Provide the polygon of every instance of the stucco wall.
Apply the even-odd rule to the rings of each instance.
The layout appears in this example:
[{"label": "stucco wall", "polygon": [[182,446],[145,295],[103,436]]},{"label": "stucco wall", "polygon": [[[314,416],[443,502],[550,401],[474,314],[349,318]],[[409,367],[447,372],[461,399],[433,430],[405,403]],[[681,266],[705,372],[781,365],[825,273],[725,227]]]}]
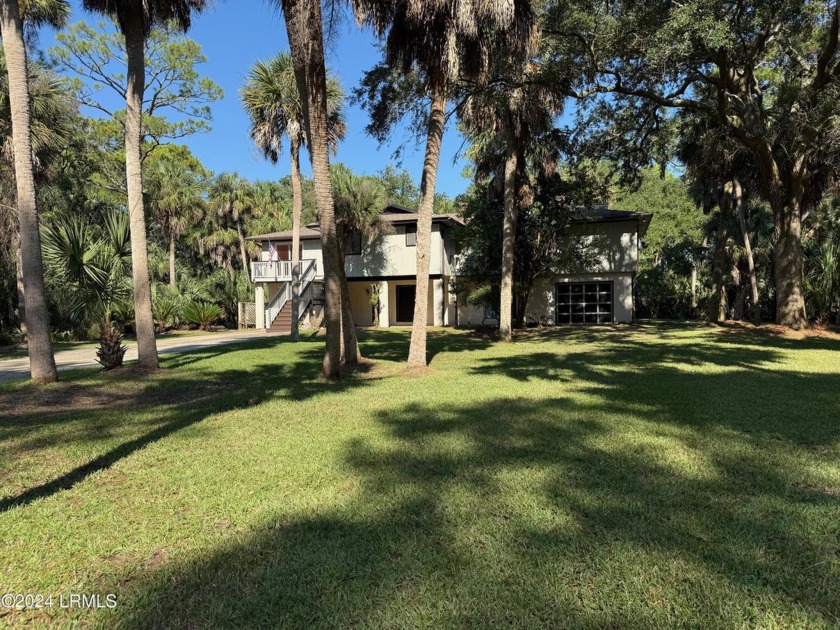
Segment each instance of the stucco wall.
[{"label": "stucco wall", "polygon": [[604,274],[582,274],[541,278],[535,285],[526,312],[527,321],[538,321],[545,324],[553,324],[555,320],[555,283],[565,282],[612,281],[613,285],[613,323],[630,323],[633,319],[633,275],[629,273],[606,273]]},{"label": "stucco wall", "polygon": [[[526,310],[526,322],[538,322],[544,325],[555,325],[555,284],[561,282],[574,282],[613,281],[613,323],[628,323],[633,321],[633,273],[601,273],[599,274],[582,274],[560,275],[541,278],[534,285]],[[482,324],[484,313],[482,308],[463,305],[458,308],[459,324],[463,326],[476,326]],[[496,320],[489,320],[485,323],[496,323]]]},{"label": "stucco wall", "polygon": [[370,304],[370,284],[366,282],[348,282],[348,288],[350,296],[351,310],[355,323],[359,326],[369,326],[373,325],[373,317],[372,308]]},{"label": "stucco wall", "polygon": [[638,261],[638,224],[634,222],[617,222],[613,223],[597,223],[575,226],[571,234],[577,234],[587,242],[595,255],[596,262],[585,270],[592,273],[601,272],[633,272],[637,269]]},{"label": "stucco wall", "polygon": [[[393,226],[393,233],[383,235],[371,242],[364,241],[362,245],[362,253],[358,255],[346,255],[345,260],[345,269],[348,278],[361,278],[391,276],[412,276],[416,274],[416,246],[406,246],[405,225]],[[450,275],[450,259],[455,253],[454,242],[451,231],[436,222],[432,227],[430,262],[430,274],[435,275],[441,274]],[[303,259],[315,259],[317,267],[317,278],[323,278],[323,255],[320,240],[307,240],[302,241]],[[269,261],[269,242],[263,242],[260,260]]]},{"label": "stucco wall", "polygon": [[[394,232],[380,237],[371,242],[363,242],[361,255],[347,255],[345,259],[345,270],[348,278],[416,275],[416,246],[406,246],[405,226],[398,225],[393,228]],[[430,274],[441,274],[442,262],[441,225],[433,224],[432,229],[430,267]]]}]

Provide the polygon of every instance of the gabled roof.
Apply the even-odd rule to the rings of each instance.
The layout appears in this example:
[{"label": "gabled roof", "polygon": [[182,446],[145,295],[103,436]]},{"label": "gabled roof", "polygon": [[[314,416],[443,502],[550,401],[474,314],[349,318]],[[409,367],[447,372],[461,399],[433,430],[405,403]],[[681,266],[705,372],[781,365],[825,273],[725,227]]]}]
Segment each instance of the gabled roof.
[{"label": "gabled roof", "polygon": [[[380,215],[380,219],[395,225],[411,224],[418,222],[418,213],[408,208],[395,204],[389,204]],[[292,239],[292,230],[252,236],[246,240],[257,241],[283,241]],[[463,221],[457,214],[435,214],[432,218],[433,223],[441,223],[449,227],[456,227],[465,225]],[[300,229],[300,240],[309,240],[320,239],[320,232],[318,223],[312,223]]]},{"label": "gabled roof", "polygon": [[644,236],[648,228],[653,215],[650,213],[642,213],[612,209],[604,205],[596,205],[580,209],[578,215],[577,223],[604,223],[617,222],[638,221],[639,225],[639,238]]}]

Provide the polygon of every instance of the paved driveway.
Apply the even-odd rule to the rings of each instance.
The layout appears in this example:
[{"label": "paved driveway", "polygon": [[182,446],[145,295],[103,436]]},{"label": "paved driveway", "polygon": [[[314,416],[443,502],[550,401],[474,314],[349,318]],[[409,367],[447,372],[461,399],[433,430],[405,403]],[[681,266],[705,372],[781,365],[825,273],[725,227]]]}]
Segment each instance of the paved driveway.
[{"label": "paved driveway", "polygon": [[[164,337],[157,340],[157,346],[159,354],[188,352],[238,342],[256,341],[280,334],[251,330],[218,333],[210,333],[202,335],[179,337],[168,339]],[[62,351],[55,353],[55,358],[58,370],[64,370],[95,366],[100,366],[96,361],[94,348]],[[0,361],[0,381],[23,378],[27,378],[29,374],[29,358],[21,358]],[[125,343],[128,347],[125,357],[126,360],[136,360],[137,356],[136,342]]]}]

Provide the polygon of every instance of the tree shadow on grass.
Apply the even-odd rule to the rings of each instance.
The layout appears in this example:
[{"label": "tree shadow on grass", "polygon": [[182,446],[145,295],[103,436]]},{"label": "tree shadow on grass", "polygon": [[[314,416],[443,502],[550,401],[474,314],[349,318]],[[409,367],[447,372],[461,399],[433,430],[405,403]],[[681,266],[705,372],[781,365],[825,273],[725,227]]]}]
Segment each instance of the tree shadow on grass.
[{"label": "tree shadow on grass", "polygon": [[800,373],[778,368],[783,355],[775,348],[752,347],[739,352],[723,343],[703,343],[687,345],[651,344],[626,339],[620,344],[564,354],[537,352],[511,357],[486,357],[471,369],[476,376],[501,375],[523,383],[535,381],[578,383],[581,391],[601,398],[601,409],[617,413],[643,411],[645,418],[665,424],[690,425],[695,427],[726,426],[748,434],[763,435],[772,434],[794,439],[799,443],[822,444],[840,437],[840,398],[836,394],[840,387],[840,373]]},{"label": "tree shadow on grass", "polygon": [[[384,361],[403,362],[407,360],[409,349],[411,332],[410,328],[388,328],[372,330],[359,329],[359,339],[363,355],[367,358]],[[427,357],[430,365],[439,353],[457,353],[483,350],[490,347],[493,343],[493,339],[485,333],[478,331],[460,331],[434,329],[427,331]]]},{"label": "tree shadow on grass", "polygon": [[[277,517],[204,556],[168,565],[134,582],[118,615],[124,627],[490,627],[638,627],[773,625],[830,625],[840,620],[837,495],[814,470],[820,447],[831,447],[840,431],[811,413],[795,411],[826,391],[836,396],[840,375],[796,374],[794,387],[782,388],[765,366],[776,354],[731,359],[706,346],[680,351],[682,364],[727,368],[723,373],[690,371],[667,365],[672,355],[640,356],[634,346],[562,358],[546,353],[487,361],[475,376],[478,389],[484,376],[508,375],[519,383],[571,373],[587,396],[549,395],[536,400],[516,397],[490,398],[474,404],[417,404],[380,411],[377,420],[387,430],[387,440],[352,439],[346,449],[347,476],[361,481],[357,495],[320,513]],[[733,413],[733,401],[745,401],[758,409],[749,415]],[[661,367],[635,374],[630,365],[655,360]],[[835,399],[825,414],[840,417],[840,403]],[[776,389],[785,390],[765,404],[760,398]],[[621,379],[606,368],[624,366]]]},{"label": "tree shadow on grass", "polygon": [[[0,451],[6,461],[34,455],[70,441],[91,443],[89,460],[59,475],[0,499],[0,514],[71,488],[93,474],[105,470],[141,449],[216,414],[236,409],[253,407],[277,396],[299,401],[325,393],[334,393],[370,384],[373,379],[364,378],[371,366],[364,363],[347,379],[333,384],[320,380],[320,344],[300,342],[293,361],[255,363],[240,369],[222,369],[211,364],[205,369],[183,369],[194,364],[232,357],[236,351],[275,347],[279,342],[276,338],[262,342],[203,349],[163,359],[164,370],[152,375],[144,374],[139,378],[134,370],[104,374],[100,382],[65,382],[46,390],[23,386],[15,398],[9,397],[0,402]],[[21,402],[28,394],[38,399],[28,406]],[[136,414],[149,417],[138,421]]]},{"label": "tree shadow on grass", "polygon": [[521,330],[517,336],[520,342],[538,342],[550,339],[567,342],[602,343],[632,339],[638,335],[644,335],[652,346],[664,342],[680,341],[682,337],[688,342],[699,339],[686,336],[695,333],[707,333],[700,343],[720,345],[722,350],[729,346],[748,346],[765,349],[786,350],[823,350],[840,351],[840,338],[836,333],[820,334],[813,330],[801,337],[774,326],[753,327],[745,325],[731,324],[718,325],[699,322],[663,322],[632,324],[569,326],[561,326]]}]

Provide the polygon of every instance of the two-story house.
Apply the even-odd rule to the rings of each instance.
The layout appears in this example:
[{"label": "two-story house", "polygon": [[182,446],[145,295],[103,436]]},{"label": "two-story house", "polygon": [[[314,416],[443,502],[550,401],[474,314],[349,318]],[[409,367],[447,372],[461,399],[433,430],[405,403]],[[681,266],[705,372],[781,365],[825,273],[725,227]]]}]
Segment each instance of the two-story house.
[{"label": "two-story house", "polygon": [[[585,324],[631,322],[634,316],[633,295],[640,243],[652,216],[596,207],[582,212],[573,230],[592,247],[595,254],[591,268],[574,273],[548,276],[540,279],[532,291],[525,318],[545,324]],[[413,317],[416,288],[416,251],[417,213],[407,208],[391,205],[384,210],[380,218],[391,227],[369,243],[360,237],[354,238],[346,255],[345,266],[353,315],[358,326],[371,326],[378,312],[380,326],[410,325]],[[457,274],[455,232],[465,225],[458,215],[433,215],[427,324],[438,326],[487,324],[487,314],[485,310],[458,304],[450,287]],[[251,264],[251,276],[256,285],[257,328],[289,331],[291,323],[291,231],[250,237],[261,244],[261,258]],[[318,225],[310,225],[301,229],[300,240],[301,276],[301,297],[298,316],[313,323],[319,322],[323,302],[323,260]]]},{"label": "two-story house", "polygon": [[[416,253],[417,213],[401,206],[389,205],[380,217],[388,226],[377,239],[368,242],[359,235],[351,243],[345,258],[345,267],[353,316],[357,325],[370,327],[374,322],[374,307],[371,300],[376,294],[380,326],[410,325],[413,318],[416,287]],[[283,331],[290,329],[291,240],[291,231],[250,237],[261,244],[261,259],[251,264],[251,276],[256,285],[257,328],[265,327]],[[455,325],[455,300],[449,289],[453,273],[455,250],[454,231],[464,225],[459,216],[439,214],[433,216],[430,266],[428,324],[436,326]],[[317,223],[300,229],[301,286],[300,316],[316,322],[320,316],[323,303],[323,260],[320,236]]]}]

